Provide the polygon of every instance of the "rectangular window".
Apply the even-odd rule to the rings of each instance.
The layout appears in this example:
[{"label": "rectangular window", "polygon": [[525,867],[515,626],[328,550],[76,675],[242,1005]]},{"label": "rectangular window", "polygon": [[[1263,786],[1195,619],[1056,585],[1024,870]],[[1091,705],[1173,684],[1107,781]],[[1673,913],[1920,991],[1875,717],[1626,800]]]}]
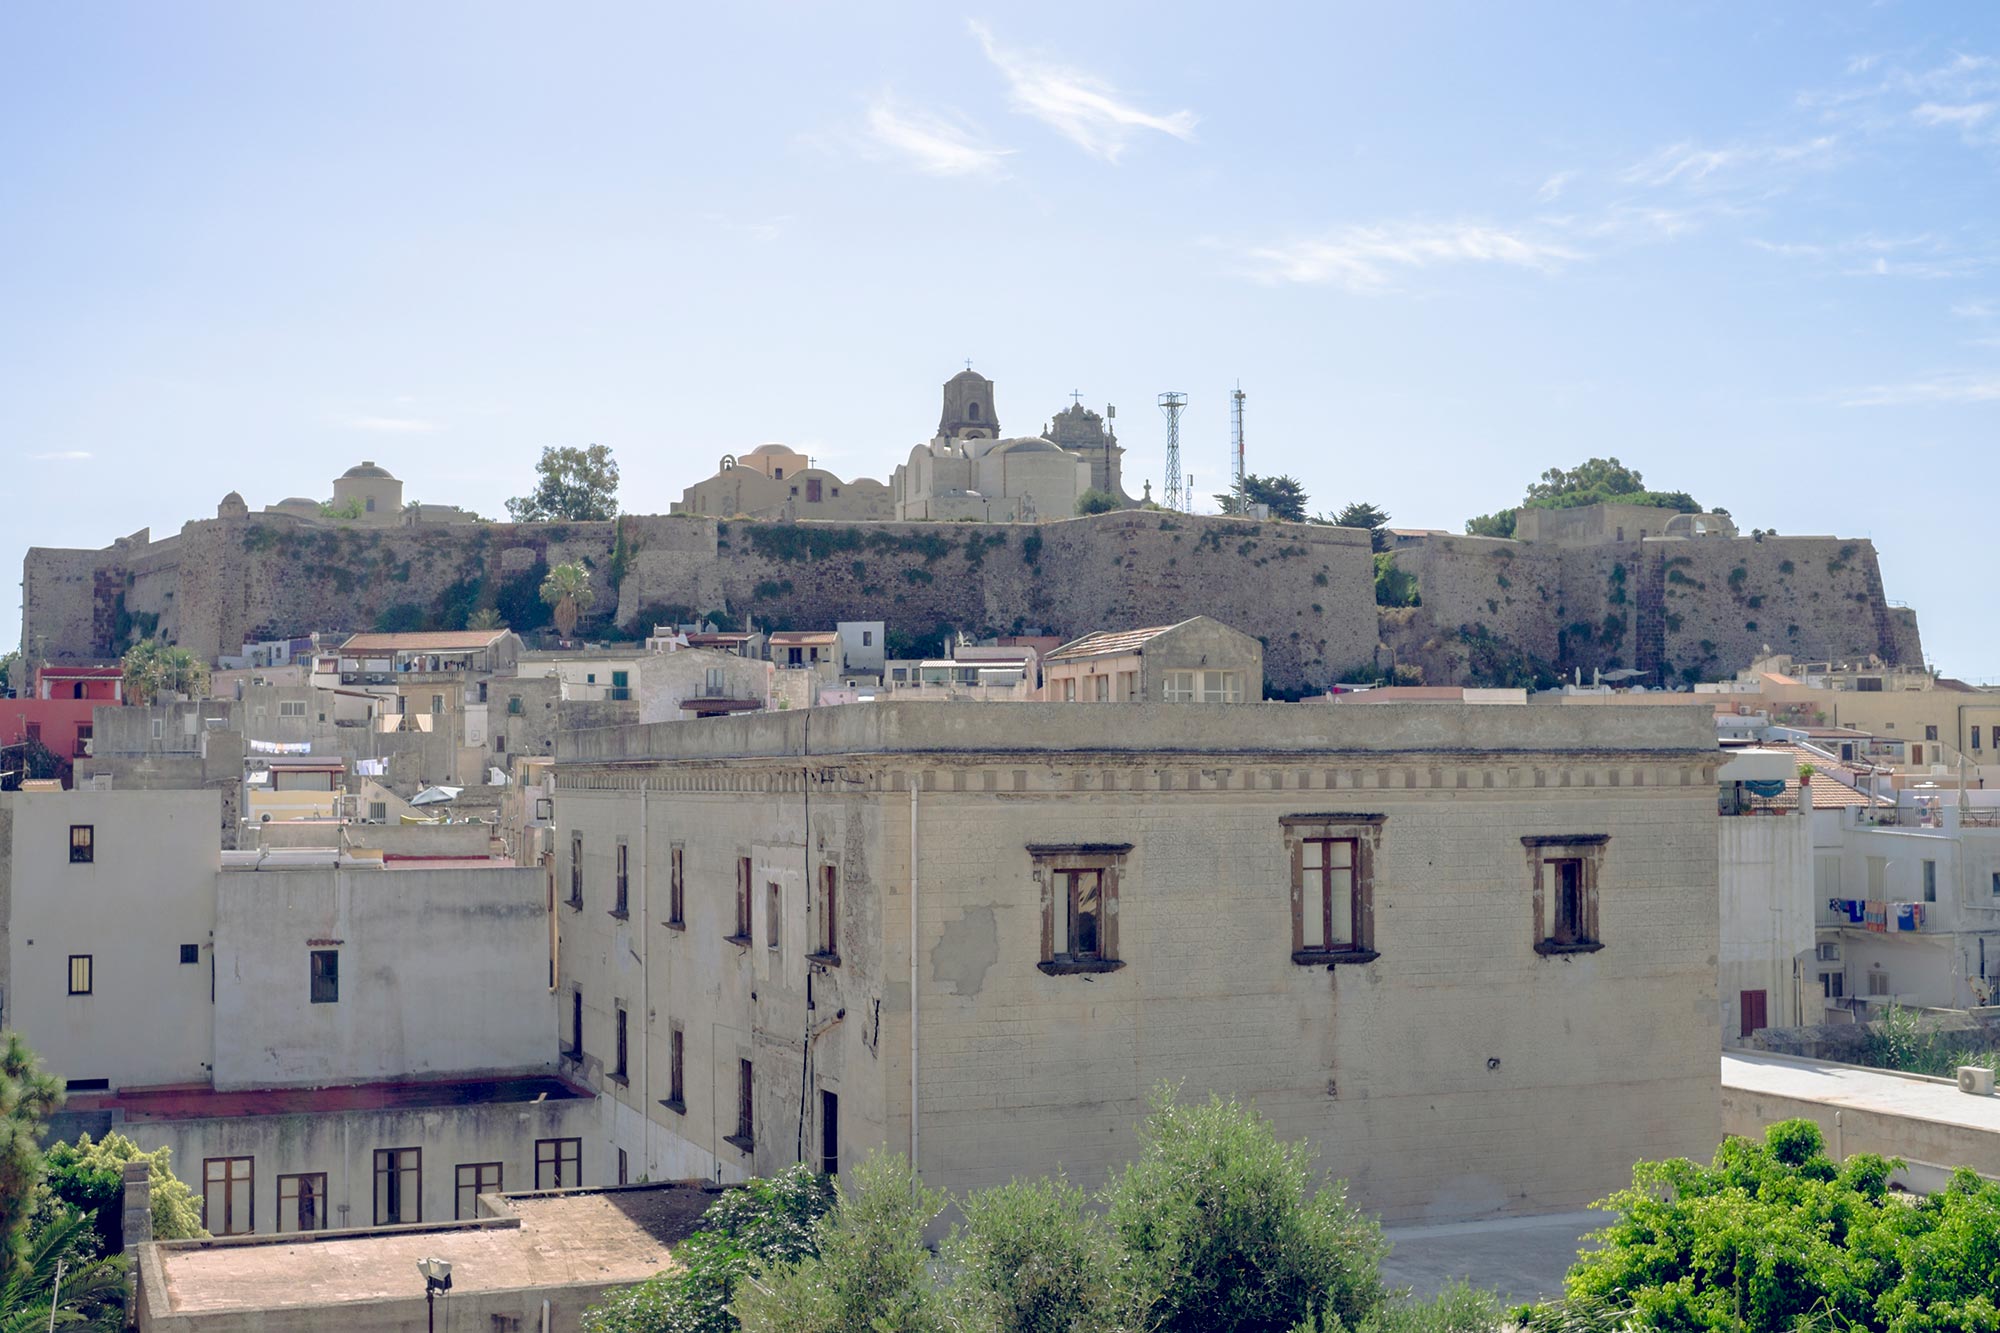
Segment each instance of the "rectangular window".
[{"label": "rectangular window", "polygon": [[1101,702],[1110,702],[1111,678],[1107,676],[1098,676],[1093,678],[1094,682],[1094,701]]},{"label": "rectangular window", "polygon": [[1739,991],[1740,1038],[1747,1040],[1753,1033],[1767,1026],[1767,992],[1762,989]]},{"label": "rectangular window", "polygon": [[311,950],[310,955],[310,1002],[314,1004],[335,1003],[339,1000],[338,971],[338,952],[334,950]]},{"label": "rectangular window", "polygon": [[839,1117],[838,1096],[833,1092],[822,1090],[820,1097],[820,1173],[832,1177],[839,1172]]},{"label": "rectangular window", "polygon": [[1598,931],[1598,876],[1607,835],[1550,836],[1536,835],[1521,838],[1528,855],[1532,879],[1533,925],[1536,951],[1545,955],[1588,952],[1603,948]]},{"label": "rectangular window", "polygon": [[669,1097],[662,1104],[669,1109],[685,1115],[685,1100],[683,1074],[684,1068],[684,1031],[676,1024],[670,1030],[669,1073]]},{"label": "rectangular window", "polygon": [[307,714],[307,706],[305,701],[280,701],[279,708],[279,717],[284,718],[304,718]]},{"label": "rectangular window", "polygon": [[1077,700],[1077,681],[1073,678],[1064,678],[1062,682],[1062,701],[1073,702]]},{"label": "rectangular window", "polygon": [[154,718],[151,722],[151,739],[161,741],[164,737],[164,719]]},{"label": "rectangular window", "polygon": [[583,901],[583,837],[579,834],[572,834],[570,846],[570,895],[569,902],[572,907],[580,908]]},{"label": "rectangular window", "polygon": [[330,1211],[326,1173],[303,1173],[278,1176],[278,1208],[276,1229],[279,1233],[315,1231],[328,1228]]},{"label": "rectangular window", "polygon": [[94,979],[93,955],[70,955],[68,962],[68,993],[73,996],[80,995],[89,995],[93,993]]},{"label": "rectangular window", "polygon": [[627,1150],[621,1147],[617,1151],[617,1185],[622,1186],[629,1184],[629,1164]]},{"label": "rectangular window", "polygon": [[422,1222],[421,1189],[421,1149],[414,1147],[379,1149],[374,1151],[374,1224],[379,1226]]},{"label": "rectangular window", "polygon": [[70,836],[70,846],[69,859],[72,864],[94,863],[94,825],[72,825],[69,830]]},{"label": "rectangular window", "polygon": [[568,1053],[572,1059],[581,1061],[583,1057],[583,998],[580,988],[572,991],[570,1049]]},{"label": "rectangular window", "polygon": [[834,865],[823,865],[821,869],[819,899],[815,906],[817,921],[817,955],[825,960],[837,962],[839,958],[838,905],[838,871]]},{"label": "rectangular window", "polygon": [[1288,815],[1281,819],[1291,870],[1292,954],[1294,963],[1313,965],[1368,962],[1377,957],[1373,927],[1373,861],[1384,819],[1382,815]]},{"label": "rectangular window", "polygon": [[868,647],[872,646],[872,630],[863,630],[861,634],[862,647]]},{"label": "rectangular window", "polygon": [[181,965],[189,965],[198,964],[200,947],[198,944],[184,944],[179,947],[179,959]]},{"label": "rectangular window", "polygon": [[1926,859],[1922,861],[1922,872],[1921,877],[1923,901],[1929,903],[1937,902],[1937,864],[1935,860]]},{"label": "rectangular window", "polygon": [[1205,703],[1240,703],[1243,699],[1241,676],[1238,672],[1209,670],[1201,672],[1202,691],[1201,701]]},{"label": "rectangular window", "polygon": [[1123,966],[1117,955],[1119,882],[1130,844],[1031,845],[1028,849],[1043,905],[1043,961],[1037,966],[1047,974],[1111,971]]},{"label": "rectangular window", "polygon": [[737,1090],[737,1105],[736,1132],[725,1140],[745,1153],[752,1152],[754,1145],[754,1078],[752,1062],[747,1059],[739,1059]]},{"label": "rectangular window", "polygon": [[369,803],[369,822],[376,823],[386,823],[387,815],[387,803],[382,801],[374,801]]},{"label": "rectangular window", "polygon": [[1939,740],[1939,733],[1938,726],[1933,724],[1926,724],[1924,728],[1924,740],[1934,742]]},{"label": "rectangular window", "polygon": [[683,845],[676,843],[670,849],[670,874],[668,916],[666,925],[678,928],[685,928],[684,890],[685,886],[685,850]]},{"label": "rectangular window", "polygon": [[750,943],[752,926],[751,921],[752,863],[750,857],[740,857],[738,861],[735,903],[735,927],[732,939],[745,944]]},{"label": "rectangular window", "polygon": [[430,712],[434,715],[441,715],[444,711],[445,696],[441,694],[432,694]]},{"label": "rectangular window", "polygon": [[1830,999],[1844,998],[1844,974],[1837,972],[1821,973],[1821,979],[1824,997]]},{"label": "rectangular window", "polygon": [[523,711],[522,697],[518,695],[509,695],[506,711],[509,715],[521,715]]},{"label": "rectangular window", "polygon": [[624,1082],[628,1077],[628,1043],[628,1017],[626,1009],[622,1005],[615,1007],[615,1067],[611,1076]]},{"label": "rectangular window", "polygon": [[535,1188],[539,1190],[573,1188],[580,1186],[581,1138],[557,1138],[536,1140],[536,1173]]},{"label": "rectangular window", "polygon": [[454,1217],[457,1221],[477,1218],[477,1199],[479,1195],[502,1192],[503,1184],[503,1164],[499,1162],[459,1163],[456,1168]]},{"label": "rectangular window", "polygon": [[628,917],[629,911],[629,845],[621,840],[615,847],[615,870],[614,907],[611,914],[618,917]]},{"label": "rectangular window", "polygon": [[248,1234],[254,1230],[253,1157],[205,1158],[203,1165],[203,1228],[217,1236]]},{"label": "rectangular window", "polygon": [[767,947],[772,950],[776,950],[781,946],[782,898],[780,885],[771,881],[767,886]]},{"label": "rectangular window", "polygon": [[1970,749],[1978,750],[1982,748],[1982,732],[1980,726],[1974,725],[1969,728]]}]

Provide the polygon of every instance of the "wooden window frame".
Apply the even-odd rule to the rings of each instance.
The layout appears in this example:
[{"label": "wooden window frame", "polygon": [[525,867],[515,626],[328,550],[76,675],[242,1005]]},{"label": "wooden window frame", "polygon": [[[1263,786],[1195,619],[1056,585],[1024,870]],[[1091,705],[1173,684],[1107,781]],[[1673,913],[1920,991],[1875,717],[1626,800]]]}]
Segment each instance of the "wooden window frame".
[{"label": "wooden window frame", "polygon": [[807,956],[811,961],[831,966],[840,966],[838,918],[838,866],[829,862],[820,866],[814,905],[815,950]]},{"label": "wooden window frame", "polygon": [[725,937],[727,941],[746,948],[754,943],[751,932],[753,928],[751,895],[753,891],[754,875],[753,859],[749,856],[738,856],[737,861],[733,932]]},{"label": "wooden window frame", "polygon": [[754,1117],[755,1076],[753,1060],[739,1056],[737,1087],[737,1133],[726,1136],[724,1141],[746,1154],[753,1154],[755,1145]]},{"label": "wooden window frame", "polygon": [[[94,955],[88,954],[68,955],[68,996],[89,996],[94,994]],[[82,975],[83,985],[78,988],[78,962],[82,963]]]},{"label": "wooden window frame", "polygon": [[[1119,906],[1121,883],[1132,844],[1032,844],[1027,847],[1041,904],[1041,959],[1037,969],[1048,975],[1098,974],[1116,971],[1126,966],[1119,956]],[[1098,947],[1093,955],[1080,956],[1071,951],[1068,926],[1078,873],[1093,872],[1099,874]]]},{"label": "wooden window frame", "polygon": [[[314,1004],[339,1003],[339,951],[335,949],[311,949],[309,953],[309,1003]],[[331,968],[323,968],[322,958],[331,959]]]},{"label": "wooden window frame", "polygon": [[[1378,813],[1327,812],[1287,815],[1279,819],[1290,870],[1291,958],[1296,965],[1333,967],[1371,963],[1381,956],[1376,946],[1374,911],[1374,876],[1386,816]],[[1316,906],[1321,913],[1329,912],[1330,870],[1323,862],[1320,886],[1307,884],[1309,843],[1351,843],[1353,882],[1349,906],[1349,943],[1339,947],[1307,947],[1307,911]]]},{"label": "wooden window frame", "polygon": [[[213,1235],[227,1236],[255,1234],[255,1156],[229,1155],[204,1158],[202,1174],[202,1227]],[[235,1164],[243,1164],[247,1215],[242,1226],[234,1226],[234,1186],[239,1182],[235,1172]],[[219,1226],[211,1223],[209,1204],[211,1187],[218,1184],[222,1187],[225,1215]],[[212,1168],[222,1165],[223,1173],[220,1182],[212,1178]]]},{"label": "wooden window frame", "polygon": [[[538,1138],[535,1143],[535,1190],[579,1188],[581,1184],[581,1137]],[[572,1164],[576,1179],[566,1184],[563,1180],[564,1163]],[[545,1184],[545,1167],[553,1172],[555,1184]]]},{"label": "wooden window frame", "polygon": [[[421,1224],[423,1220],[422,1193],[422,1148],[415,1146],[374,1150],[371,1183],[372,1214],[375,1226]],[[393,1222],[384,1218],[382,1183],[385,1177],[395,1177],[395,1191],[398,1197],[397,1216]],[[414,1176],[415,1182],[412,1192],[415,1211],[415,1216],[403,1216],[404,1209],[400,1205],[406,1201],[403,1196],[405,1175]],[[413,1156],[414,1166],[402,1165],[405,1154]]]},{"label": "wooden window frame", "polygon": [[676,842],[670,845],[670,874],[668,908],[668,916],[663,924],[669,929],[686,930],[685,913],[685,844]]},{"label": "wooden window frame", "polygon": [[685,1034],[681,1023],[672,1023],[669,1032],[669,1096],[660,1102],[663,1107],[678,1114],[686,1115],[684,1079],[685,1059]]},{"label": "wooden window frame", "polygon": [[[503,1192],[504,1164],[496,1161],[457,1164],[455,1168],[454,1203],[454,1220],[469,1220],[477,1217],[477,1199],[480,1194]],[[491,1188],[485,1184],[490,1170]],[[473,1173],[468,1184],[467,1172]],[[469,1201],[467,1195],[468,1188],[471,1192]]]},{"label": "wooden window frame", "polygon": [[630,874],[629,843],[621,837],[615,844],[614,902],[609,915],[621,919],[629,919],[629,896]]},{"label": "wooden window frame", "polygon": [[[283,1234],[329,1230],[331,1208],[328,1195],[327,1172],[305,1172],[304,1173],[282,1174],[277,1177],[277,1206],[276,1233]],[[315,1199],[317,1223],[310,1227],[299,1225],[299,1205],[302,1193],[301,1182],[317,1182]],[[286,1225],[289,1217],[291,1225]]]},{"label": "wooden window frame", "polygon": [[[1532,934],[1534,951],[1544,956],[1564,956],[1595,952],[1604,948],[1599,920],[1599,886],[1604,849],[1609,843],[1609,834],[1580,835],[1531,835],[1522,837],[1532,893]],[[1551,868],[1572,861],[1578,866],[1579,917],[1572,931],[1559,918],[1556,904],[1550,902]]]},{"label": "wooden window frame", "polygon": [[69,848],[69,864],[94,864],[94,824],[76,824],[69,826],[70,843]]}]

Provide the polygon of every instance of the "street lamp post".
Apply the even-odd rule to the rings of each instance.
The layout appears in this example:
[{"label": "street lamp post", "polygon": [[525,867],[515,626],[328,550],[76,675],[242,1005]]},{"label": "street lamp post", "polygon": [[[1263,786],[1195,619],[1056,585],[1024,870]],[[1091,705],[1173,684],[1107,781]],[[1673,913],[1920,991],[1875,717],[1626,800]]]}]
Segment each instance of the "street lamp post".
[{"label": "street lamp post", "polygon": [[452,1285],[451,1262],[436,1258],[425,1258],[417,1261],[417,1266],[424,1279],[427,1309],[427,1325],[431,1333],[435,1333],[435,1300],[438,1293],[450,1291]]}]

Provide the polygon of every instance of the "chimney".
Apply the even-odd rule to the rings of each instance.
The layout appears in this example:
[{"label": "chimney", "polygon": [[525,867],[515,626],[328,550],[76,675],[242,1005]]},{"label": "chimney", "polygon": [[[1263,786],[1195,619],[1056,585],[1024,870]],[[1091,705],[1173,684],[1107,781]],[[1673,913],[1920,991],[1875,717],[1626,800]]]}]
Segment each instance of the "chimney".
[{"label": "chimney", "polygon": [[150,1192],[150,1164],[143,1161],[127,1162],[123,1168],[123,1225],[124,1253],[133,1254],[139,1244],[151,1242],[153,1238],[153,1225]]}]

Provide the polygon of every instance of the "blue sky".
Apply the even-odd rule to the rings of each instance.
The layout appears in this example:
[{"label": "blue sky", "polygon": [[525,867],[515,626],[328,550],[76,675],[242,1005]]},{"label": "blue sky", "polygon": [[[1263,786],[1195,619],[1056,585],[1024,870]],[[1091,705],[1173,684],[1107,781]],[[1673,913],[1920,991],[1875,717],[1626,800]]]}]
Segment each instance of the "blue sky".
[{"label": "blue sky", "polygon": [[[1189,393],[1183,448],[1203,496],[1224,484],[1229,388],[1244,383],[1251,470],[1298,475],[1320,509],[1366,498],[1405,525],[1447,527],[1510,503],[1541,469],[1609,454],[1758,528],[1873,537],[1891,596],[1917,606],[1931,658],[1952,674],[2000,680],[2000,625],[1990,593],[2000,367],[2000,7],[1961,5],[1008,5],[743,4],[705,6],[10,6],[0,10],[0,421],[8,502],[0,511],[0,557],[37,545],[96,547],[142,526],[170,532],[236,488],[257,508],[290,495],[327,496],[334,475],[365,456],[403,476],[409,496],[499,514],[546,444],[607,443],[622,462],[626,508],[657,513],[726,453],[783,440],[843,474],[882,476],[935,426],[938,385],[967,359],[995,380],[1003,426],[1034,430],[1069,399],[1118,404],[1130,488],[1161,471],[1160,390]],[[17,637],[17,598],[6,599],[0,643]]]}]

